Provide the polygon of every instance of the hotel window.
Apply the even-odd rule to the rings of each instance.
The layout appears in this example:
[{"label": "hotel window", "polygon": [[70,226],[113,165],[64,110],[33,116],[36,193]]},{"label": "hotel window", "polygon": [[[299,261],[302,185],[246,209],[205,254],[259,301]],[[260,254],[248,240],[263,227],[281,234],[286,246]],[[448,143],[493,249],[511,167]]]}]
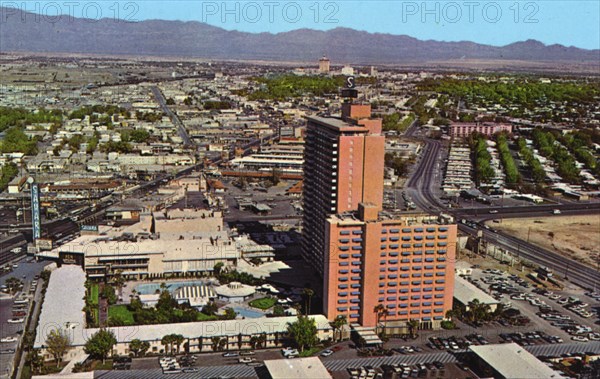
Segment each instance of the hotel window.
[{"label": "hotel window", "polygon": [[401,258],[401,263],[410,263],[410,259],[406,258],[402,259]]},{"label": "hotel window", "polygon": [[383,244],[381,246],[380,244],[380,249],[386,249],[387,247],[387,245]]},{"label": "hotel window", "polygon": [[341,262],[340,261],[339,266],[348,266],[349,264],[349,262]]},{"label": "hotel window", "polygon": [[410,233],[413,231],[409,228],[403,228],[402,231],[404,233]]},{"label": "hotel window", "polygon": [[400,230],[398,229],[390,229],[390,233],[399,233]]},{"label": "hotel window", "polygon": [[422,248],[423,246],[423,244],[421,243],[417,243],[413,244],[413,247],[416,248]]},{"label": "hotel window", "polygon": [[339,242],[342,243],[348,243],[349,241],[350,240],[345,238],[343,239],[339,239]]},{"label": "hotel window", "polygon": [[445,262],[446,260],[446,258],[444,257],[438,257],[436,260],[439,262]]},{"label": "hotel window", "polygon": [[389,289],[388,288],[387,293],[392,294],[396,294],[397,292],[397,290],[395,289]]},{"label": "hotel window", "polygon": [[391,236],[393,237],[390,237],[390,241],[394,241],[395,243],[395,241],[399,241],[399,237],[395,236]]},{"label": "hotel window", "polygon": [[413,258],[413,263],[420,263],[422,262],[422,258]]},{"label": "hotel window", "polygon": [[346,284],[339,284],[338,287],[340,289],[344,289],[348,288],[348,285]]}]

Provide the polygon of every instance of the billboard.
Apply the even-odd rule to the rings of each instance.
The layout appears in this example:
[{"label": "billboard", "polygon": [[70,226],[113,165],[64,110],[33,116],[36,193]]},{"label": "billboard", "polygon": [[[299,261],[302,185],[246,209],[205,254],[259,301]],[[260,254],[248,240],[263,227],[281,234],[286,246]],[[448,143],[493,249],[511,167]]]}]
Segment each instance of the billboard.
[{"label": "billboard", "polygon": [[40,208],[40,202],[39,187],[37,183],[31,183],[31,204],[32,220],[33,240],[35,241],[41,237]]}]

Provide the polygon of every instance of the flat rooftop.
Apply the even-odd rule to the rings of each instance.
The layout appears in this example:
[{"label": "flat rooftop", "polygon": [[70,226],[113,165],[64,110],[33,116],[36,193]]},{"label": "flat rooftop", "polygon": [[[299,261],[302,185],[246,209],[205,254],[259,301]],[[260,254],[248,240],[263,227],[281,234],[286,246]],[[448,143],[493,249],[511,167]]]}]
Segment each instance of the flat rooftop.
[{"label": "flat rooftop", "polygon": [[509,343],[507,344],[498,344],[490,345],[470,346],[469,349],[493,368],[505,379],[553,379],[564,378],[522,347],[515,343]]},{"label": "flat rooftop", "polygon": [[471,283],[456,274],[455,278],[454,291],[454,296],[458,301],[464,305],[465,305],[477,298],[481,303],[490,305],[499,304],[499,301],[498,301]]},{"label": "flat rooftop", "polygon": [[311,357],[307,358],[285,359],[269,360],[265,360],[264,363],[272,379],[323,379],[332,378],[332,377],[318,357]]},{"label": "flat rooftop", "polygon": [[75,339],[83,334],[82,332],[85,327],[85,315],[83,311],[85,304],[85,289],[84,285],[86,278],[85,274],[80,266],[70,265],[66,265],[52,272],[44,299],[39,319],[34,347],[39,349],[45,342],[46,338],[51,331],[59,328],[65,330],[70,330],[69,334]]}]

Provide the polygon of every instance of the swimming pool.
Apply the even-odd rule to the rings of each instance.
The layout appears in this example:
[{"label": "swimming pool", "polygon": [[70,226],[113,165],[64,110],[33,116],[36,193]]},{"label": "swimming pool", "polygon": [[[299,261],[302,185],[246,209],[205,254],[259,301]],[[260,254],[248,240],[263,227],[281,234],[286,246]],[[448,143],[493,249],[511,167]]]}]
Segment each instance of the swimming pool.
[{"label": "swimming pool", "polygon": [[241,316],[247,318],[258,318],[265,317],[265,315],[263,312],[251,310],[246,308],[238,307],[231,307],[233,310]]},{"label": "swimming pool", "polygon": [[[149,294],[154,294],[158,289],[160,292],[160,283],[144,283],[136,286],[136,291],[140,294],[146,295]],[[194,286],[206,284],[201,281],[183,281],[181,282],[174,282],[166,283],[168,292],[172,293],[179,288],[189,286]]]}]

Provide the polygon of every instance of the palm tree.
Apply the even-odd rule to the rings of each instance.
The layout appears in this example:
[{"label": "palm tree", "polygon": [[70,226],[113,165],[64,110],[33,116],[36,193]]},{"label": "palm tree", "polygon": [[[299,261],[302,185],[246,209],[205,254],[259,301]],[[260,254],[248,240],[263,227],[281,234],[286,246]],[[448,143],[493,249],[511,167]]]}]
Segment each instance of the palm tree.
[{"label": "palm tree", "polygon": [[177,347],[177,354],[179,354],[181,345],[185,340],[184,336],[179,334],[173,334],[172,337],[173,341]]},{"label": "palm tree", "polygon": [[216,336],[211,338],[211,347],[213,352],[216,352],[219,346],[220,340],[221,340],[220,337],[216,337]]},{"label": "palm tree", "polygon": [[412,339],[415,339],[417,336],[417,332],[419,324],[419,321],[414,319],[407,321],[408,330],[409,328],[409,333]]},{"label": "palm tree", "polygon": [[376,324],[375,333],[378,334],[379,323],[384,310],[385,310],[385,308],[383,304],[378,304],[378,305],[374,307],[374,311],[376,314]]},{"label": "palm tree", "polygon": [[228,342],[227,338],[221,338],[218,343],[218,349],[219,351],[223,351],[227,346],[228,349]]},{"label": "palm tree", "polygon": [[252,337],[251,335],[250,342],[249,340],[252,349],[256,349],[256,348],[258,344],[259,340],[258,336],[254,335]]},{"label": "palm tree", "polygon": [[161,344],[165,346],[165,353],[168,354],[172,351],[173,336],[174,335],[170,334],[162,337],[161,342]]},{"label": "palm tree", "polygon": [[384,321],[384,335],[385,333],[385,332],[387,324],[387,316],[389,315],[389,311],[386,307],[382,312],[383,317]]},{"label": "palm tree", "polygon": [[345,315],[338,315],[331,323],[331,324],[334,329],[334,341],[336,336],[336,332],[339,331],[340,336],[339,340],[343,339],[342,338],[342,330],[343,326],[347,324],[347,319]]},{"label": "palm tree", "polygon": [[307,316],[309,313],[310,315],[310,307],[312,296],[314,295],[314,291],[310,288],[304,288],[303,293],[303,294],[306,298],[306,307],[305,307]]},{"label": "palm tree", "polygon": [[478,299],[474,299],[468,303],[468,308],[467,315],[469,322],[474,324],[487,319],[489,315],[490,311],[490,307],[488,304],[482,303]]},{"label": "palm tree", "polygon": [[266,346],[265,347],[267,340],[267,334],[263,332],[258,337],[258,342],[259,348],[265,348]]}]

